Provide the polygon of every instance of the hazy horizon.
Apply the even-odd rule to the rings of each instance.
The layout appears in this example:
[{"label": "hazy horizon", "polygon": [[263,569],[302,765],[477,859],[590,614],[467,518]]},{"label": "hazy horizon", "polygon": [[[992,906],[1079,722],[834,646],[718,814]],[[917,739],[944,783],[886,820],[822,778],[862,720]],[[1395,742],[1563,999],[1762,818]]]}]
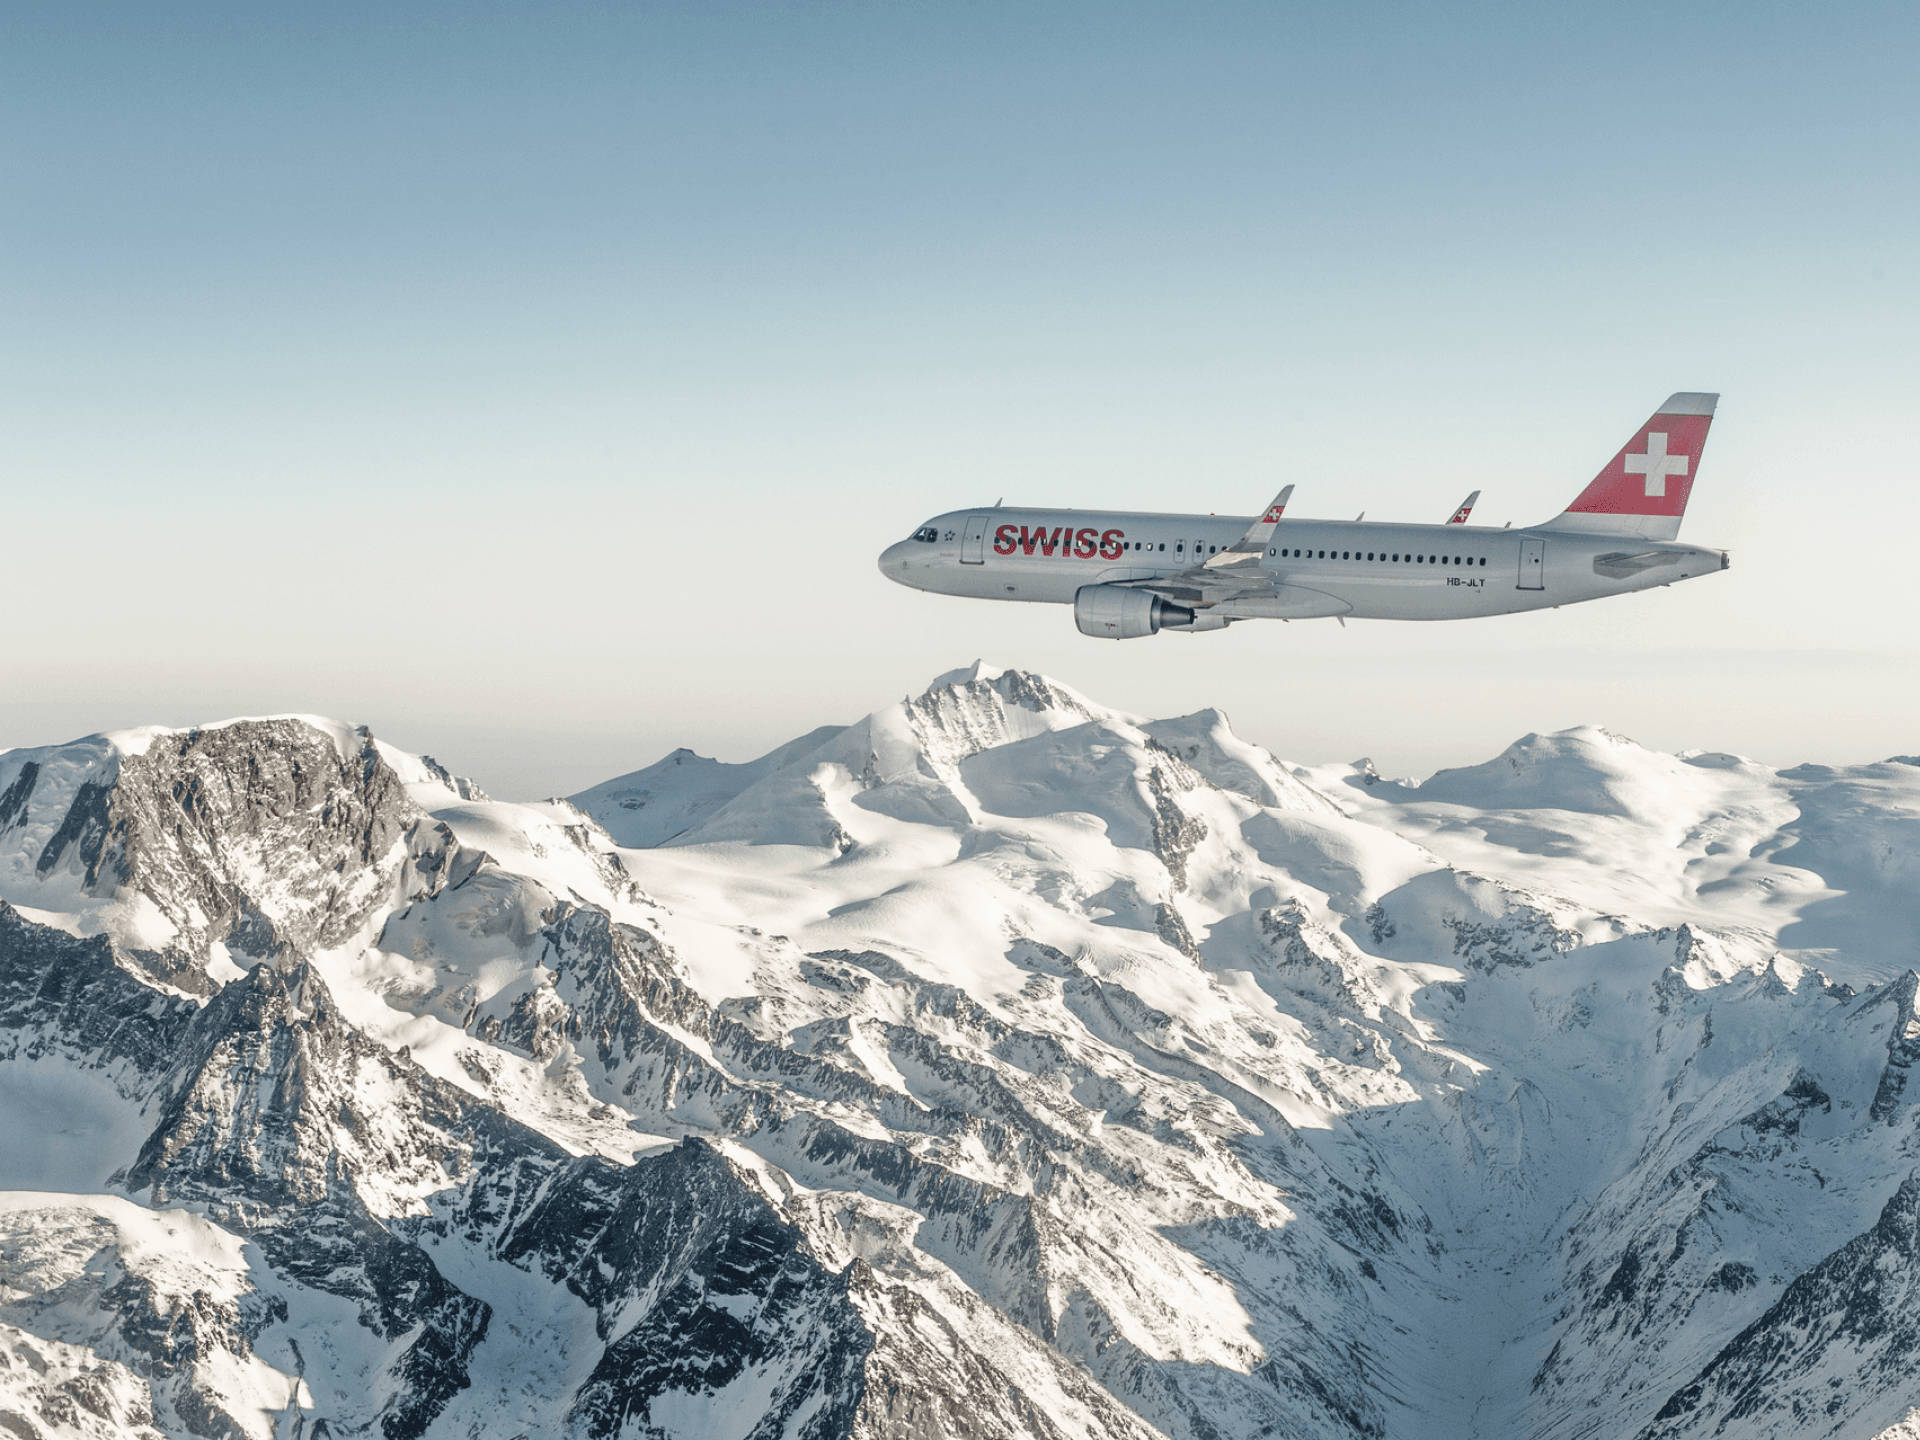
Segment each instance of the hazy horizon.
[{"label": "hazy horizon", "polygon": [[[717,745],[692,734],[645,749],[629,751],[618,733],[587,737],[576,731],[514,739],[547,742],[575,752],[563,760],[538,749],[516,754],[500,736],[445,723],[434,728],[447,744],[421,744],[403,719],[391,727],[348,715],[286,711],[261,714],[311,714],[348,725],[366,724],[376,737],[409,752],[428,754],[501,799],[530,800],[566,796],[647,766],[682,748],[730,763],[746,762],[820,727],[852,724],[890,701],[884,696],[865,709],[795,713],[793,729],[766,744],[746,737],[725,744],[727,735],[748,736],[752,730],[720,731]],[[1438,770],[1483,763],[1526,735],[1595,724],[1659,751],[1729,751],[1777,769],[1802,764],[1841,766],[1874,763],[1909,756],[1896,745],[1841,754],[1822,744],[1818,721],[1810,717],[1803,746],[1767,752],[1736,744],[1710,743],[1698,723],[1664,724],[1654,715],[1647,726],[1626,726],[1599,716],[1569,718],[1567,712],[1536,725],[1524,725],[1503,738],[1448,728],[1444,736],[1367,750],[1359,731],[1343,749],[1340,737],[1324,725],[1307,728],[1296,746],[1249,729],[1229,705],[1216,705],[1241,736],[1269,750],[1285,763],[1312,766],[1370,759],[1383,775],[1424,780]],[[151,724],[182,730],[247,717],[236,714],[185,719],[129,719],[121,723],[91,725],[17,742],[28,749]],[[1846,653],[1796,657],[1813,674],[1839,669],[1856,685],[1866,685],[1870,674],[1883,670],[1886,657]],[[1117,703],[1076,685],[1089,700],[1151,719],[1174,718],[1180,711]],[[1672,681],[1675,657],[1650,656],[1642,667],[1644,679]],[[972,660],[929,673],[913,695],[947,672],[966,668]],[[1707,658],[1735,667],[1751,657],[1744,651]],[[494,769],[465,761],[491,758]],[[558,784],[541,784],[542,776],[559,776]]]},{"label": "hazy horizon", "polygon": [[[0,24],[0,167],[11,203],[0,233],[0,457],[6,478],[8,625],[0,640],[0,749],[135,725],[305,711],[363,724],[510,797],[568,793],[687,746],[734,761],[876,708],[975,658],[1050,674],[1103,703],[1156,717],[1218,706],[1245,736],[1300,764],[1366,756],[1407,775],[1485,759],[1524,733],[1596,722],[1662,749],[1731,749],[1771,763],[1851,763],[1920,750],[1920,650],[1899,536],[1920,529],[1913,413],[1920,221],[1913,9],[1305,10],[1248,5],[911,8],[865,5],[340,9],[310,15],[209,6],[12,10]],[[1469,489],[1485,491],[1475,522],[1532,524],[1559,509],[1667,393],[1722,392],[1683,537],[1733,552],[1727,574],[1612,602],[1462,624],[1247,623],[1224,633],[1105,644],[1079,636],[1065,607],[985,605],[901,591],[876,573],[874,555],[933,513],[988,502],[1251,513],[1292,480],[1295,515],[1441,521]]]}]

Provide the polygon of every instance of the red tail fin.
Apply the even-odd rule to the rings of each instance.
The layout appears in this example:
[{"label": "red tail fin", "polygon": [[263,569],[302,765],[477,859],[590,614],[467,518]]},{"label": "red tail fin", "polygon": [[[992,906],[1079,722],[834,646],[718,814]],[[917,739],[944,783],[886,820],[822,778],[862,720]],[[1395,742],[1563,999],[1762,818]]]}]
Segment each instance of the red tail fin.
[{"label": "red tail fin", "polygon": [[1671,396],[1564,512],[1545,528],[1590,531],[1652,539],[1676,538],[1696,474],[1718,397],[1714,394],[1684,392]]}]

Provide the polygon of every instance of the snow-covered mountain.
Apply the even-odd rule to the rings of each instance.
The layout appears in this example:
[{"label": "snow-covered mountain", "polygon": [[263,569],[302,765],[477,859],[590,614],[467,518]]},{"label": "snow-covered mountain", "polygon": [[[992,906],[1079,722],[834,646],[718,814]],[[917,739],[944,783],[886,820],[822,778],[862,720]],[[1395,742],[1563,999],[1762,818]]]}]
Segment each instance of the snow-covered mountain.
[{"label": "snow-covered mountain", "polygon": [[1488,764],[1398,783],[1365,765],[1295,769],[1239,738],[1217,712],[1155,722],[1111,711],[1041,676],[975,666],[848,727],[819,729],[746,766],[682,752],[568,801],[510,805],[359,730],[298,716],[115,734],[0,758],[0,1431],[26,1436],[1036,1437],[1905,1436],[1920,1429],[1920,766],[1771,769],[1729,755],[1661,755],[1594,728],[1526,738]]}]

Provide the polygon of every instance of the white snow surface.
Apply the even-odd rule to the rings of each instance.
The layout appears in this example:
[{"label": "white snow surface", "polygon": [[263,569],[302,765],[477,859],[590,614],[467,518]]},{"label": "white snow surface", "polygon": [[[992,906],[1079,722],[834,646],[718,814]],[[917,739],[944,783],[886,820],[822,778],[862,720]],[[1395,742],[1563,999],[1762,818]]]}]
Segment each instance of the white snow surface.
[{"label": "white snow surface", "polygon": [[[743,766],[678,751],[648,768],[544,806],[491,802],[429,763],[379,745],[419,820],[379,881],[389,895],[350,939],[308,957],[356,1031],[570,1150],[626,1163],[683,1134],[709,1137],[832,1272],[869,1267],[851,1299],[879,1338],[874,1355],[972,1355],[1064,1434],[1435,1437],[1778,1433],[1778,1418],[1672,1404],[1825,1258],[1868,1231],[1919,1160],[1913,1116],[1886,1087],[1920,1021],[1896,993],[1920,952],[1920,766],[1770,767],[1728,754],[1663,755],[1596,727],[1525,738],[1489,762],[1402,783],[1357,766],[1292,767],[1239,737],[1219,712],[1152,721],[1106,708],[1044,677],[976,664],[852,725],[821,727]],[[227,1302],[251,1289],[290,1297],[307,1376],[267,1331],[250,1355],[197,1379],[249,1435],[292,1405],[351,1424],[383,1353],[338,1299],[292,1285],[234,1237],[189,1213],[148,1211],[113,1188],[155,1118],[146,1101],[83,1057],[18,1048],[0,1061],[0,1408],[57,1435],[180,1431],[171,1401],[106,1329],[23,1301],[67,1285],[86,1235],[130,1269]],[[432,1250],[447,1278],[496,1309],[473,1383],[431,1433],[508,1436],[558,1424],[598,1355],[591,1311],[551,1282],[441,1235]],[[592,999],[541,936],[564,912],[594,912],[653,940],[689,998],[677,1012],[648,1000],[649,1034],[757,1101],[751,1125],[710,1099],[669,1102],[589,1045],[509,1038]],[[169,938],[149,900],[36,865],[78,787],[181,732],[143,731],[0,755],[0,796],[30,759],[41,768],[30,809],[0,826],[0,897],[61,930],[149,948]],[[643,1432],[712,1439],[757,1433],[773,1382],[752,1368],[716,1389],[657,1396]],[[1920,1379],[1853,1381],[1826,1358],[1845,1391],[1817,1433],[1909,1435]],[[426,1214],[449,1179],[430,1166],[365,1187],[377,1215]],[[219,945],[203,957],[210,985],[236,983],[250,962]],[[402,1114],[391,1080],[367,1073],[363,1104]],[[56,1404],[89,1373],[104,1410]],[[779,1074],[743,1059],[754,1045],[795,1062]],[[348,755],[365,732],[313,720]]]},{"label": "white snow surface", "polygon": [[[282,1420],[314,1412],[315,1393],[291,1363],[277,1364],[267,1356],[284,1346],[239,1344],[221,1321],[238,1315],[237,1304],[261,1287],[246,1246],[238,1237],[185,1210],[151,1210],[112,1194],[0,1191],[0,1411],[20,1434],[188,1434],[193,1421],[179,1406],[181,1387],[207,1399],[251,1440],[283,1434]],[[129,1284],[150,1294],[155,1313],[168,1327],[204,1334],[198,1358],[177,1381],[154,1374],[150,1357],[114,1329],[101,1292]],[[328,1297],[297,1294],[308,1314],[325,1313]],[[268,1288],[288,1288],[269,1275]]]}]

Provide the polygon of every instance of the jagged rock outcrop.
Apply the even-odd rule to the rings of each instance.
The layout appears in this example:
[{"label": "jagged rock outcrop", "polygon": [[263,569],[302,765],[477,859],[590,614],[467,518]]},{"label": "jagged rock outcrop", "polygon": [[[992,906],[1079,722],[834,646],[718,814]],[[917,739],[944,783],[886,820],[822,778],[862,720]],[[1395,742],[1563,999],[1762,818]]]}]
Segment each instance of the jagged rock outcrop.
[{"label": "jagged rock outcrop", "polygon": [[1775,772],[1724,756],[1664,757],[1597,730],[1528,739],[1494,762],[1410,785],[1358,767],[1284,767],[1211,712],[1159,722],[1113,712],[1046,678],[977,665],[851,725],[817,730],[745,766],[674,757],[566,802],[514,806],[360,731],[298,718],[132,733],[0,756],[0,1187],[0,1331],[0,1426],[31,1434],[861,1437],[1253,1437],[1874,1434],[1918,1406],[1904,1287],[1912,1264],[1915,1000],[1907,871],[1883,851],[1920,816],[1920,771],[1896,765]]},{"label": "jagged rock outcrop", "polygon": [[298,719],[242,721],[183,733],[161,733],[123,751],[86,741],[46,760],[22,760],[5,791],[5,822],[21,847],[15,863],[47,887],[65,881],[96,901],[115,901],[132,918],[123,952],[170,984],[202,995],[212,988],[205,970],[215,944],[245,961],[337,944],[355,932],[389,898],[403,834],[418,814],[367,731],[324,730]]},{"label": "jagged rock outcrop", "polygon": [[1920,1349],[1920,1180],[1910,1174],[1888,1200],[1874,1226],[1792,1281],[1780,1298],[1714,1357],[1696,1379],[1673,1394],[1643,1433],[1647,1438],[1697,1433],[1764,1435],[1784,1433],[1869,1433],[1860,1420],[1875,1428],[1901,1419],[1910,1406],[1904,1396]]}]

